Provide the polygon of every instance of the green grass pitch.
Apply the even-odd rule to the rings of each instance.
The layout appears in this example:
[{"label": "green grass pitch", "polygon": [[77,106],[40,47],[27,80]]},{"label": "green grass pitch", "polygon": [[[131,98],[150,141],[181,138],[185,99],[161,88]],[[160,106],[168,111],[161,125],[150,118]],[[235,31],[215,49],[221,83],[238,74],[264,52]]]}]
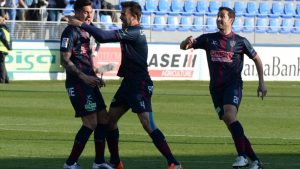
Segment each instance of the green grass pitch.
[{"label": "green grass pitch", "polygon": [[[0,85],[0,169],[57,169],[61,168],[70,151],[75,135],[81,124],[80,119],[74,118],[74,113],[65,90],[63,81],[14,81],[7,85]],[[230,169],[235,156],[235,149],[229,133],[222,121],[220,121],[214,111],[208,90],[208,82],[198,81],[155,81],[154,95],[152,99],[154,116],[157,125],[166,136],[174,155],[181,161],[185,169]],[[266,169],[300,169],[300,82],[266,82],[268,90],[268,95],[263,101],[256,97],[257,82],[244,82],[244,94],[238,117],[242,123],[246,134],[252,143],[255,150],[264,163]],[[135,114],[129,112],[119,121],[120,137],[120,155],[126,169],[167,169],[166,162],[156,149],[140,124]],[[91,137],[79,161],[84,169],[90,168],[94,158],[94,150],[93,137]],[[121,81],[107,81],[107,86],[101,90],[108,106],[120,82]],[[105,157],[109,157],[108,150]]]}]

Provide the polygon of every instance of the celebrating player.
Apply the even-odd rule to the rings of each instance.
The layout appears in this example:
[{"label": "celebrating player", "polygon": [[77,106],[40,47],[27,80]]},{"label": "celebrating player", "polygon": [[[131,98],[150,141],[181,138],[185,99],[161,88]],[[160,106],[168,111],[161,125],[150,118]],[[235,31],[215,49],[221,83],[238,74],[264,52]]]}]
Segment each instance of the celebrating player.
[{"label": "celebrating player", "polygon": [[233,168],[238,168],[248,166],[248,162],[247,157],[249,157],[252,161],[251,169],[262,169],[262,164],[261,162],[253,150],[249,141],[245,135],[242,125],[237,119],[237,113],[242,97],[242,81],[241,74],[243,66],[244,54],[254,61],[257,69],[259,81],[257,93],[262,99],[266,96],[267,90],[264,83],[263,72],[263,68],[261,60],[257,53],[247,39],[232,32],[232,27],[235,17],[235,13],[232,9],[225,7],[220,7],[216,21],[219,32],[201,35],[194,40],[192,36],[188,37],[180,44],[180,48],[184,50],[192,48],[196,49],[200,48],[206,51],[207,58],[210,75],[210,92],[215,109],[218,114],[220,119],[224,121],[232,135],[238,155],[235,162],[232,165]]},{"label": "celebrating player", "polygon": [[[90,35],[81,28],[73,26],[67,26],[63,32],[61,38],[61,63],[66,70],[67,77],[65,85],[71,102],[75,111],[75,117],[81,117],[82,125],[77,134],[69,157],[65,163],[63,169],[81,169],[77,161],[83,150],[92,132],[94,131],[94,137],[96,156],[92,168],[97,169],[103,166],[110,167],[105,162],[104,156],[105,140],[105,132],[104,128],[107,118],[106,106],[98,87],[102,87],[104,85],[104,81],[96,76],[94,69],[92,58],[92,51],[90,47]],[[92,26],[93,13],[92,4],[89,0],[77,0],[74,5],[75,13],[75,17],[86,24]]]},{"label": "celebrating player", "polygon": [[145,34],[144,34],[139,22],[141,15],[141,7],[137,2],[131,1],[121,2],[122,9],[120,18],[122,21],[122,29],[118,30],[106,31],[92,26],[84,22],[70,17],[69,24],[80,27],[81,28],[92,34],[97,41],[102,43],[109,42],[120,42],[122,53],[122,61],[118,72],[118,76],[123,77],[123,80],[111,103],[109,111],[110,117],[110,123],[109,132],[107,136],[107,141],[109,149],[111,153],[111,157],[110,161],[115,169],[124,169],[119,157],[118,148],[119,131],[117,125],[118,120],[131,108],[134,113],[136,113],[145,130],[149,134],[158,150],[164,155],[168,162],[169,169],[182,169],[181,164],[174,158],[162,132],[157,127],[155,124],[152,113],[151,98],[153,91],[153,83],[149,75],[147,63],[148,51],[148,47]]}]

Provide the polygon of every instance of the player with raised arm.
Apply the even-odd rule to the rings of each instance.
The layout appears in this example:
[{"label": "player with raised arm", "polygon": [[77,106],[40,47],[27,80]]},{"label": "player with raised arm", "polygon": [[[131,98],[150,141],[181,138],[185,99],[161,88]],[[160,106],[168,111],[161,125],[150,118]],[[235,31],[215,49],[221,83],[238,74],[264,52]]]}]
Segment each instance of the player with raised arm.
[{"label": "player with raised arm", "polygon": [[136,113],[143,127],[152,139],[156,147],[167,160],[168,166],[169,169],[182,169],[181,165],[174,157],[162,132],[157,127],[155,124],[152,112],[151,98],[153,91],[153,83],[149,75],[147,62],[148,52],[148,47],[145,35],[140,25],[141,7],[137,2],[131,1],[121,2],[122,9],[120,18],[122,21],[122,29],[108,31],[93,27],[72,17],[69,19],[69,24],[80,27],[90,33],[99,43],[112,42],[120,42],[122,55],[121,65],[118,71],[118,76],[123,77],[122,83],[114,96],[109,109],[110,121],[109,131],[107,137],[108,147],[111,153],[111,157],[110,162],[115,169],[124,169],[119,157],[118,148],[119,131],[117,124],[118,120],[131,108],[134,113]]},{"label": "player with raised arm", "polygon": [[235,13],[232,9],[225,7],[220,7],[216,21],[219,32],[206,34],[201,35],[195,39],[191,36],[182,41],[180,45],[181,49],[186,50],[191,48],[198,49],[204,49],[206,52],[208,65],[210,76],[210,87],[209,87],[212,99],[215,109],[218,114],[220,119],[223,120],[231,133],[238,155],[235,162],[232,165],[233,168],[239,168],[248,166],[247,156],[251,159],[252,163],[250,169],[263,169],[261,162],[253,150],[249,141],[245,135],[241,124],[237,118],[238,108],[241,102],[242,96],[242,86],[243,84],[241,74],[243,67],[244,54],[246,54],[249,58],[253,60],[256,65],[259,81],[257,93],[262,99],[266,96],[267,92],[263,76],[263,68],[261,60],[257,53],[247,39],[232,32],[232,27],[235,17]]},{"label": "player with raised arm", "polygon": [[[63,32],[61,38],[61,44],[60,48],[61,54],[61,63],[66,70],[66,80],[65,85],[72,105],[75,111],[75,117],[80,117],[82,121],[82,125],[76,135],[72,150],[63,167],[65,169],[79,169],[81,168],[77,161],[83,150],[91,134],[94,132],[95,152],[95,160],[92,167],[94,169],[98,169],[101,167],[111,168],[107,163],[106,165],[104,157],[105,141],[105,127],[108,122],[108,116],[103,98],[100,92],[99,88],[105,85],[104,81],[100,78],[97,77],[95,72],[92,58],[91,37],[89,33],[78,27],[72,26],[67,26]],[[74,5],[75,13],[75,17],[88,25],[92,25],[93,14],[92,3],[88,0],[77,0]]]}]

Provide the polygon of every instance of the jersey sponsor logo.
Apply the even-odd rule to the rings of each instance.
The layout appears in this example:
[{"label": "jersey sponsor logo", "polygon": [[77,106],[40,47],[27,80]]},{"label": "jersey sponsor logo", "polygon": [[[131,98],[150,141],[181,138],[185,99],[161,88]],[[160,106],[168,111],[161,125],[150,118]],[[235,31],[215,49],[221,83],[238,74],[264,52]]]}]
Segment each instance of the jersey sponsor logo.
[{"label": "jersey sponsor logo", "polygon": [[233,98],[233,103],[238,104],[239,102],[239,97],[235,96]]},{"label": "jersey sponsor logo", "polygon": [[96,109],[96,103],[91,101],[92,100],[91,95],[88,95],[87,98],[86,105],[85,103],[85,108],[86,110],[92,112],[90,111],[95,111]]},{"label": "jersey sponsor logo", "polygon": [[234,54],[233,52],[220,51],[212,50],[210,52],[211,60],[214,62],[225,62],[230,63],[232,62],[232,58]]},{"label": "jersey sponsor logo", "polygon": [[70,38],[63,38],[61,42],[61,47],[63,48],[67,48],[68,47],[69,39]]}]

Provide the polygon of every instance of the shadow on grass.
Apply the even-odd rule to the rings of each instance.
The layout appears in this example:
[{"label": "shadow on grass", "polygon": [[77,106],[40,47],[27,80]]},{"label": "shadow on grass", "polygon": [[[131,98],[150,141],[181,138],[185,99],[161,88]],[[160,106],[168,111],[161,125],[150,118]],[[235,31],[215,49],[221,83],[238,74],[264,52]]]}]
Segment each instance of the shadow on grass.
[{"label": "shadow on grass", "polygon": [[[61,169],[64,162],[66,158],[38,158],[40,157],[32,158],[18,158],[11,157],[0,159],[0,168],[3,169]],[[185,169],[230,169],[234,157],[231,155],[212,155],[208,156],[176,156],[182,163]],[[264,169],[300,169],[300,154],[262,154],[259,156],[263,159],[265,168]],[[166,169],[167,167],[164,158],[157,156],[143,156],[139,157],[122,157],[122,160],[126,169]],[[93,157],[87,157],[83,156],[79,161],[83,169],[90,169],[93,162]]]}]

